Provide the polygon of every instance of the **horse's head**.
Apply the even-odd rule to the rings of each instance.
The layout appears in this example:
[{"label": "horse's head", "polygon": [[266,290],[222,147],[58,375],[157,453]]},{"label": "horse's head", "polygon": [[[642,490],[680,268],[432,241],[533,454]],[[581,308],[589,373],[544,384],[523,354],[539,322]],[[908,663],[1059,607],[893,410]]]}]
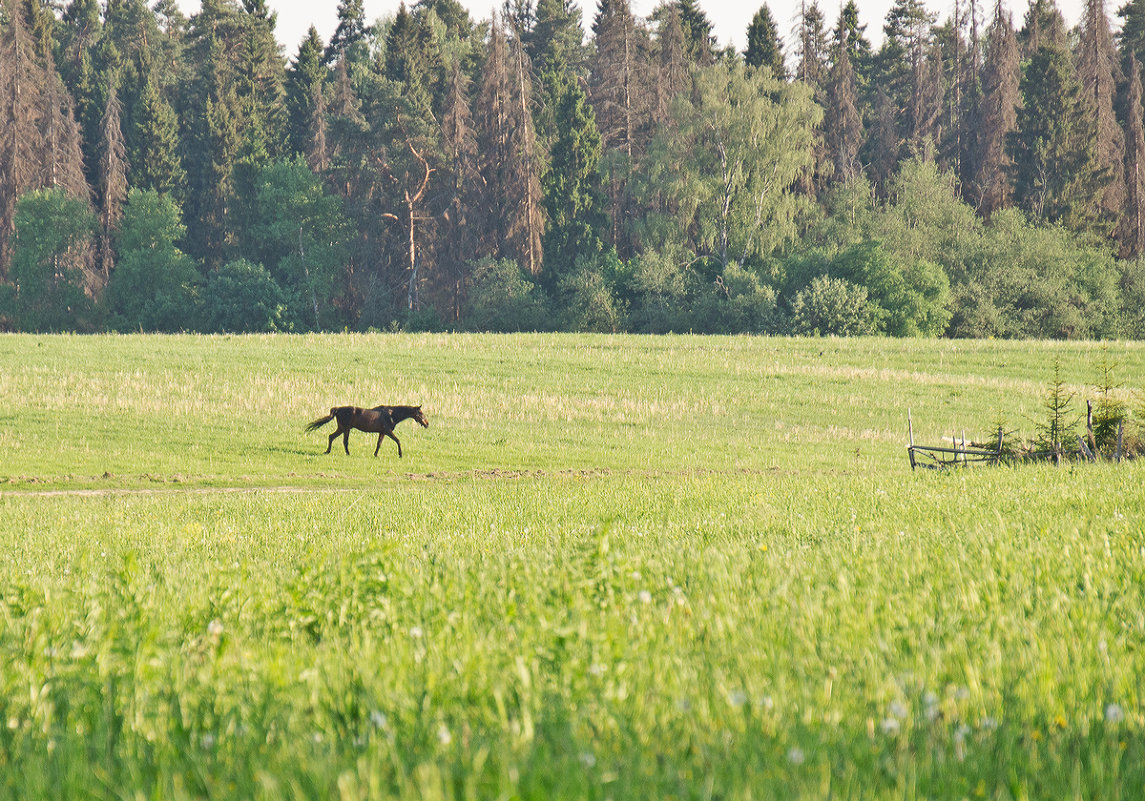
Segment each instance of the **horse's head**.
[{"label": "horse's head", "polygon": [[423,427],[428,428],[429,422],[424,412],[422,411],[421,406],[416,406],[412,415],[412,419]]}]

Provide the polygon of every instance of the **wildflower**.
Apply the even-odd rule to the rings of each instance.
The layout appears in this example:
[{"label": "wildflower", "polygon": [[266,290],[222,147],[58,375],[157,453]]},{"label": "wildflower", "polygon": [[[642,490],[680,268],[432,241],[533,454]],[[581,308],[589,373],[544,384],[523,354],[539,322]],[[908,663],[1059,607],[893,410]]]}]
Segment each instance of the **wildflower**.
[{"label": "wildflower", "polygon": [[805,756],[803,751],[797,746],[793,746],[787,753],[787,758],[790,763],[794,765],[802,765],[805,761]]},{"label": "wildflower", "polygon": [[652,603],[652,597],[651,593],[647,590],[641,590],[638,594],[638,598],[641,603],[648,604]]},{"label": "wildflower", "polygon": [[450,731],[445,724],[441,724],[438,729],[437,736],[439,743],[444,746],[448,746],[452,741],[452,736]]},{"label": "wildflower", "polygon": [[370,722],[374,727],[379,729],[384,728],[387,724],[387,718],[385,714],[378,710],[373,710],[370,714]]},{"label": "wildflower", "polygon": [[909,712],[905,705],[898,701],[893,701],[888,708],[888,713],[890,717],[900,720],[906,718]]},{"label": "wildflower", "polygon": [[579,755],[579,760],[585,767],[590,768],[594,767],[596,763],[595,755],[591,752],[584,752]]},{"label": "wildflower", "polygon": [[414,639],[421,639],[424,633],[421,627],[417,626],[412,626],[409,631],[410,637]]},{"label": "wildflower", "polygon": [[217,639],[224,633],[224,627],[221,621],[217,619],[214,619],[208,623],[207,631],[208,635]]},{"label": "wildflower", "polygon": [[881,731],[888,736],[893,736],[897,735],[901,727],[900,721],[895,718],[889,717],[884,719],[880,725]]},{"label": "wildflower", "polygon": [[1124,720],[1125,715],[1121,706],[1115,703],[1109,703],[1105,709],[1105,720],[1109,723],[1118,723]]},{"label": "wildflower", "polygon": [[212,750],[216,742],[216,736],[210,733],[208,733],[203,735],[201,742],[204,750]]},{"label": "wildflower", "polygon": [[729,699],[732,706],[737,709],[743,706],[748,700],[747,694],[741,690],[735,690],[730,694]]}]

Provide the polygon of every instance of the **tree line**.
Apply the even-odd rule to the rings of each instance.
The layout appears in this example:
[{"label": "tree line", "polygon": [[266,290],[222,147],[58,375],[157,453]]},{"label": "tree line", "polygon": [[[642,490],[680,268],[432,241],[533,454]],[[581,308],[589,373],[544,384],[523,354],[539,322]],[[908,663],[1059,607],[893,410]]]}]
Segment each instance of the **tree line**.
[{"label": "tree line", "polygon": [[340,0],[337,31],[325,43],[313,27],[289,59],[275,39],[275,16],[262,0],[208,0],[188,19],[173,0],[0,1],[0,330],[228,331],[382,329],[552,330],[1035,337],[1145,336],[1145,128],[1142,107],[1145,0],[1123,5],[1116,36],[1102,0],[1088,0],[1081,24],[1071,31],[1052,0],[1032,0],[1019,27],[1003,6],[960,0],[942,23],[920,0],[895,0],[875,49],[851,0],[832,26],[813,0],[785,37],[765,4],[750,21],[744,52],[717,46],[710,21],[696,0],[665,0],[647,19],[633,16],[628,0],[599,0],[587,23],[574,0],[506,0],[491,19],[477,21],[455,0],[421,0],[383,20],[367,21],[361,0]]}]

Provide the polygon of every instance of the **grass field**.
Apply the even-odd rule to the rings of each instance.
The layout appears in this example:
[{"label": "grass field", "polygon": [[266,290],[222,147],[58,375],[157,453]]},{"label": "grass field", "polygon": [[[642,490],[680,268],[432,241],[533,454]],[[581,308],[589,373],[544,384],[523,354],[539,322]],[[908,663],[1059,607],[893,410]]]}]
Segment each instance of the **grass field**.
[{"label": "grass field", "polygon": [[[1145,376],[1145,345],[670,337],[340,335],[303,337],[0,337],[0,798],[1134,799],[1145,795],[1145,474],[1140,464],[1047,466],[911,473],[905,453],[907,407],[920,443],[960,433],[983,440],[998,419],[1031,435],[1055,360],[1078,397],[1091,394],[1097,360],[1110,357],[1130,387]],[[322,454],[330,428],[306,435],[306,422],[343,403],[423,403],[432,426],[399,426],[405,459],[388,440],[373,459],[374,435],[351,434],[350,453]]]}]

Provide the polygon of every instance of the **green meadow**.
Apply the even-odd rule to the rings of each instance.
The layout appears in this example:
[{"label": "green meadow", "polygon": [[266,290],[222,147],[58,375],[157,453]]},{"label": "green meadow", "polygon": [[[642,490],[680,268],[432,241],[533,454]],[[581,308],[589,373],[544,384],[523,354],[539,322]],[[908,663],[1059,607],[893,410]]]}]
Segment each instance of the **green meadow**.
[{"label": "green meadow", "polygon": [[[273,337],[0,336],[0,798],[489,799],[1133,799],[1145,794],[1145,471],[1139,463],[1042,465],[911,472],[905,451],[909,407],[917,443],[988,439],[996,424],[1032,437],[1055,362],[1078,401],[1093,396],[1099,362],[1117,363],[1118,395],[1135,408],[1145,384],[1145,344],[543,335],[377,335]],[[388,439],[374,459],[375,434],[351,433],[349,457],[305,423],[345,404],[422,403],[431,426],[399,425],[404,459]]]}]

